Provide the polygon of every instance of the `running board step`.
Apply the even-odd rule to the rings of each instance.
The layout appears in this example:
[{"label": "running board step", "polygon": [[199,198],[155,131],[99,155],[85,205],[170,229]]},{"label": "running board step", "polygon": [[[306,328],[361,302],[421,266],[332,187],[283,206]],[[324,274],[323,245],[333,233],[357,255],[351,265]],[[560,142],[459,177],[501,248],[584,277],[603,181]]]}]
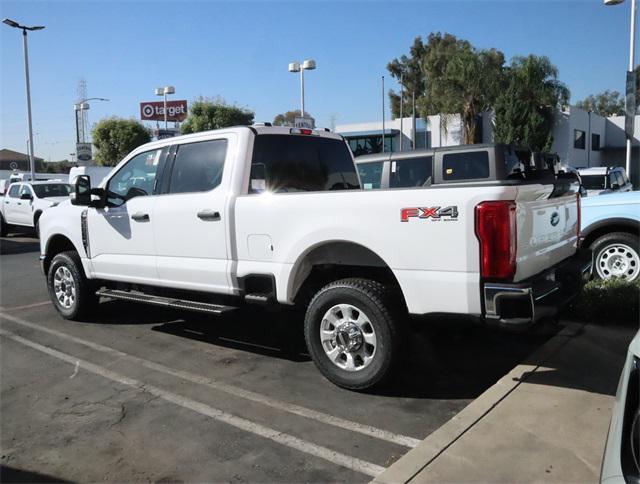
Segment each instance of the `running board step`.
[{"label": "running board step", "polygon": [[265,305],[273,302],[273,295],[270,293],[249,293],[244,295],[244,301],[252,304],[260,304]]},{"label": "running board step", "polygon": [[234,306],[227,306],[195,301],[185,300],[152,295],[142,293],[111,289],[101,289],[95,293],[99,296],[150,304],[193,311],[219,314],[236,309]]}]

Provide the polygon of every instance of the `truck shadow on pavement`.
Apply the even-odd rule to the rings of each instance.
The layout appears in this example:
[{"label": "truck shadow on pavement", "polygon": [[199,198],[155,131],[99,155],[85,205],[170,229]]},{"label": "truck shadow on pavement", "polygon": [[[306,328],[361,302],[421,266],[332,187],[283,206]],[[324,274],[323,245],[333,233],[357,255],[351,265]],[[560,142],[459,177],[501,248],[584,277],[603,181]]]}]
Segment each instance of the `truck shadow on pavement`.
[{"label": "truck shadow on pavement", "polygon": [[32,238],[30,234],[17,234],[14,236],[4,237],[0,239],[0,255],[11,255],[22,254],[32,252],[39,253],[40,247],[38,239]]},{"label": "truck shadow on pavement", "polygon": [[73,482],[53,477],[35,472],[18,469],[4,465],[0,465],[0,482],[7,483],[68,483]]},{"label": "truck shadow on pavement", "polygon": [[[554,326],[551,330],[516,334],[493,330],[470,322],[464,318],[431,319],[427,318],[411,318],[406,322],[410,328],[406,339],[404,355],[391,385],[371,391],[379,396],[442,399],[474,399],[550,338],[559,329]],[[276,311],[259,308],[244,308],[224,315],[216,316],[187,313],[117,301],[102,303],[99,320],[91,321],[100,324],[152,324],[151,330],[213,345],[281,359],[295,363],[310,362],[304,339],[301,314],[281,309]]]}]

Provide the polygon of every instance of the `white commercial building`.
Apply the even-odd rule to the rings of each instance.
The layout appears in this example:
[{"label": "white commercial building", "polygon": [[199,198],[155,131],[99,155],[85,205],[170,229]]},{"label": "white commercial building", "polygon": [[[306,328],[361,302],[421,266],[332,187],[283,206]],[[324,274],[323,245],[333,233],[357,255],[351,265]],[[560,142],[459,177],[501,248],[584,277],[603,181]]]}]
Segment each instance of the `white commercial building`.
[{"label": "white commercial building", "polygon": [[[601,166],[625,166],[625,149],[624,116],[617,116],[606,118],[574,107],[570,107],[565,110],[557,113],[553,133],[553,142],[551,151],[557,153],[563,162],[574,167]],[[416,119],[416,126],[414,131],[411,117],[386,121],[384,127],[385,151],[411,150],[415,139],[416,148],[450,146],[462,144],[463,138],[462,124],[459,115],[435,115]],[[336,125],[335,131],[346,138],[356,156],[382,151],[382,122],[375,122]],[[479,117],[477,139],[478,143],[490,143],[493,139],[493,113],[485,112]],[[632,163],[639,168],[631,171],[637,185],[640,165],[640,114],[635,121]]]}]

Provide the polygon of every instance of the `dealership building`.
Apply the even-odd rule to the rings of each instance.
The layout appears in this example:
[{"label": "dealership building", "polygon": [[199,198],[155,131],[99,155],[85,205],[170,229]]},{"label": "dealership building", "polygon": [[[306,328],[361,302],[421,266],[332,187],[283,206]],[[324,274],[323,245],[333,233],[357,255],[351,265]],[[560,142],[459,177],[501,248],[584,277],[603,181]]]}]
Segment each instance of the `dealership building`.
[{"label": "dealership building", "polygon": [[[574,167],[615,166],[625,166],[626,144],[624,129],[624,116],[614,116],[606,118],[574,107],[570,107],[557,113],[553,133],[553,143],[551,151],[557,153],[563,162]],[[381,152],[383,136],[386,152],[412,150],[414,138],[416,148],[451,146],[463,144],[463,132],[460,115],[436,115],[417,119],[414,128],[411,117],[386,121],[383,129],[381,122],[371,122],[337,125],[334,131],[343,135],[348,142],[355,156],[372,153]],[[478,117],[477,143],[489,143],[493,141],[493,113],[485,112]],[[638,163],[640,159],[640,115],[636,115],[635,130],[632,145],[632,162]],[[634,185],[638,185],[638,171],[633,169],[635,181]]]}]

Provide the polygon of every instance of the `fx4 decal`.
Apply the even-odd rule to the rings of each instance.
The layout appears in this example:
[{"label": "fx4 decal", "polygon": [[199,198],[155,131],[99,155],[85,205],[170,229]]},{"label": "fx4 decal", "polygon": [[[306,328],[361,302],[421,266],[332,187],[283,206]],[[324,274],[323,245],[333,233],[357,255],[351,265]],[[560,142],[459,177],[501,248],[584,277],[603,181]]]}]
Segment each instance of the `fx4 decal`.
[{"label": "fx4 decal", "polygon": [[408,222],[410,218],[429,219],[433,221],[457,221],[459,213],[457,207],[458,206],[452,206],[444,207],[437,206],[433,207],[414,207],[401,209],[401,222]]}]

